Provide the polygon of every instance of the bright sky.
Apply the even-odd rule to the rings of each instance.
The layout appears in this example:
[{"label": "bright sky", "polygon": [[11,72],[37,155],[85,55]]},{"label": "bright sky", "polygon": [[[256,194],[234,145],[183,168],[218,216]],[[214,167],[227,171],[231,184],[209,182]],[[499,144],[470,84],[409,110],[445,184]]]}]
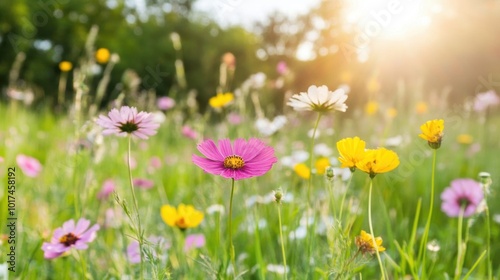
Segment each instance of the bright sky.
[{"label": "bright sky", "polygon": [[301,14],[307,13],[310,9],[318,4],[321,0],[236,0],[198,0],[195,4],[195,9],[212,14],[213,12],[213,18],[217,20],[223,26],[236,24],[240,24],[251,29],[253,21],[262,21],[275,11],[281,12],[287,15],[294,16]]}]

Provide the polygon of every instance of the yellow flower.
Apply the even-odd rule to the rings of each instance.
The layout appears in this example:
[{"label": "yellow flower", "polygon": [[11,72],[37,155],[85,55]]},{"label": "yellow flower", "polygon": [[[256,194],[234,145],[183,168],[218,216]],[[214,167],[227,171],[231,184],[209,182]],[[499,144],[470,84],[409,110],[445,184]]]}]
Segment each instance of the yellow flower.
[{"label": "yellow flower", "polygon": [[373,101],[369,101],[365,106],[365,111],[367,115],[373,115],[378,111],[378,107],[379,107],[378,103]]},{"label": "yellow flower", "polygon": [[467,145],[472,143],[473,141],[473,137],[471,135],[467,134],[461,134],[457,136],[457,142],[461,144]]},{"label": "yellow flower", "polygon": [[361,230],[361,234],[355,238],[355,243],[358,248],[363,254],[365,253],[374,254],[378,249],[378,252],[382,252],[386,250],[382,245],[383,241],[381,237],[376,237],[375,239],[375,243],[373,242],[373,238],[371,234],[368,233],[363,230]]},{"label": "yellow flower", "polygon": [[422,134],[419,134],[419,138],[420,137],[428,141],[429,146],[434,149],[438,149],[441,145],[442,138],[444,134],[443,135],[444,125],[444,120],[440,119],[439,119],[428,121],[420,127]]},{"label": "yellow flower", "polygon": [[396,117],[398,112],[397,113],[397,109],[393,108],[389,108],[387,111],[387,116],[390,118],[394,118]]},{"label": "yellow flower", "polygon": [[69,72],[72,68],[72,63],[68,61],[61,61],[59,64],[59,69],[63,72]]},{"label": "yellow flower", "polygon": [[306,164],[302,163],[298,163],[300,164],[296,164],[293,169],[295,169],[294,170],[298,176],[304,179],[309,179],[311,175],[310,169],[309,168]]},{"label": "yellow flower", "polygon": [[394,169],[398,166],[400,162],[398,156],[394,151],[388,150],[384,148],[378,148],[374,150],[366,150],[365,157],[358,163],[356,165],[357,168],[369,174],[372,179],[375,175],[388,172]]},{"label": "yellow flower", "polygon": [[95,55],[96,61],[101,64],[104,64],[108,62],[110,58],[110,52],[108,49],[104,48],[100,48],[96,51]]},{"label": "yellow flower", "polygon": [[418,102],[416,105],[416,110],[417,114],[425,114],[427,112],[428,108],[427,104],[424,102]]},{"label": "yellow flower", "polygon": [[315,166],[318,174],[322,175],[325,174],[325,171],[328,166],[330,166],[330,162],[328,158],[326,157],[321,157],[316,160]]},{"label": "yellow flower", "polygon": [[346,138],[341,140],[337,142],[337,148],[341,157],[338,158],[342,165],[341,168],[349,167],[353,171],[355,170],[356,164],[364,158],[365,154],[365,149],[366,143],[358,137],[352,138]]},{"label": "yellow flower", "polygon": [[228,92],[229,93],[217,93],[217,95],[209,99],[209,105],[214,108],[218,109],[226,106],[234,99],[234,95],[233,94]]},{"label": "yellow flower", "polygon": [[202,221],[205,215],[200,211],[196,210],[192,205],[188,205],[180,204],[177,209],[174,207],[169,205],[165,205],[161,207],[161,216],[164,222],[168,225],[172,227],[177,227],[182,230],[189,228],[197,227]]}]

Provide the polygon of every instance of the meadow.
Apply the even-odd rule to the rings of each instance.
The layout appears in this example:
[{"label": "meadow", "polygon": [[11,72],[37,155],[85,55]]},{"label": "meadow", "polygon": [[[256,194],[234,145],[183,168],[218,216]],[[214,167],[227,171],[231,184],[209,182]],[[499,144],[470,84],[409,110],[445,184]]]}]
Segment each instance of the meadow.
[{"label": "meadow", "polygon": [[[499,238],[500,207],[496,204],[500,145],[497,140],[500,117],[495,102],[485,102],[474,95],[464,103],[454,104],[422,93],[416,88],[406,87],[363,105],[349,105],[350,97],[363,93],[349,92],[345,84],[340,89],[347,97],[345,110],[315,107],[308,111],[297,111],[286,104],[291,96],[284,96],[284,107],[270,110],[262,93],[269,83],[238,85],[234,94],[214,96],[204,113],[188,96],[177,95],[174,100],[148,95],[141,99],[118,100],[92,113],[92,102],[79,104],[78,97],[69,100],[66,110],[52,111],[49,106],[27,106],[13,99],[0,105],[0,157],[2,193],[0,201],[0,215],[2,222],[1,257],[3,279],[382,279],[498,279],[500,275],[500,244],[493,242]],[[257,138],[273,150],[275,160],[268,169],[241,180],[205,172],[193,162],[194,156],[203,157],[197,147],[207,139],[226,140]],[[343,139],[355,137],[365,140],[367,148],[384,147],[394,152],[399,160],[395,166],[369,174],[359,166],[341,168],[337,143]],[[151,113],[150,121],[160,126],[148,137],[134,135],[135,127],[121,128],[124,136],[105,135],[97,117],[125,105]],[[465,189],[459,200],[460,212],[454,216],[442,210],[442,193],[457,179],[472,179],[481,193],[481,203],[469,201],[472,190]],[[422,125],[430,120],[445,120],[438,148],[420,137]],[[224,159],[224,168],[239,170],[238,158]],[[90,223],[75,230],[67,221],[78,222],[82,217]],[[9,217],[17,217],[14,234],[6,225]],[[50,242],[65,247],[61,252],[46,248]],[[65,223],[65,234],[52,238]],[[8,254],[15,244],[15,262]],[[86,245],[77,246],[76,240],[86,240]],[[273,121],[273,111],[283,114]],[[83,236],[88,226],[92,234]],[[194,207],[178,208],[182,204]]]}]

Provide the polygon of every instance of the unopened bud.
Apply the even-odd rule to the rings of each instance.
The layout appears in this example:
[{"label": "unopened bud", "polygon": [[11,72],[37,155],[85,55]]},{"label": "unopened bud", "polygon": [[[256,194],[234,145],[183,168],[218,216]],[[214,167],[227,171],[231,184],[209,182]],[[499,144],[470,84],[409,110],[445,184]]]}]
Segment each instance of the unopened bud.
[{"label": "unopened bud", "polygon": [[327,179],[327,180],[332,181],[335,175],[334,176],[334,171],[333,167],[329,166],[327,167],[326,167],[325,171],[325,175]]},{"label": "unopened bud", "polygon": [[280,204],[283,197],[283,193],[282,193],[281,189],[277,189],[279,190],[274,191],[274,197],[275,203],[276,201],[279,205]]},{"label": "unopened bud", "polygon": [[486,172],[480,172],[479,175],[479,177],[481,184],[482,185],[484,194],[487,195],[490,193],[490,188],[489,188],[492,183],[491,177],[490,173]]}]

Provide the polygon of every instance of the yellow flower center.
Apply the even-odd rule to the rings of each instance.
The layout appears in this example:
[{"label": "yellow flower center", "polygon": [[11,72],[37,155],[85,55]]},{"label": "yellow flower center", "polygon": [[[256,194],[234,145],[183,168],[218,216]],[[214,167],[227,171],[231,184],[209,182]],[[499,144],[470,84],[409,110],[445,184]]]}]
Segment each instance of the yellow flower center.
[{"label": "yellow flower center", "polygon": [[79,239],[77,236],[72,233],[69,233],[61,237],[59,241],[64,244],[64,245],[68,247],[76,243]]},{"label": "yellow flower center", "polygon": [[242,157],[236,155],[233,155],[229,156],[224,159],[224,163],[223,163],[225,168],[235,169],[239,169],[243,167],[245,163]]}]

